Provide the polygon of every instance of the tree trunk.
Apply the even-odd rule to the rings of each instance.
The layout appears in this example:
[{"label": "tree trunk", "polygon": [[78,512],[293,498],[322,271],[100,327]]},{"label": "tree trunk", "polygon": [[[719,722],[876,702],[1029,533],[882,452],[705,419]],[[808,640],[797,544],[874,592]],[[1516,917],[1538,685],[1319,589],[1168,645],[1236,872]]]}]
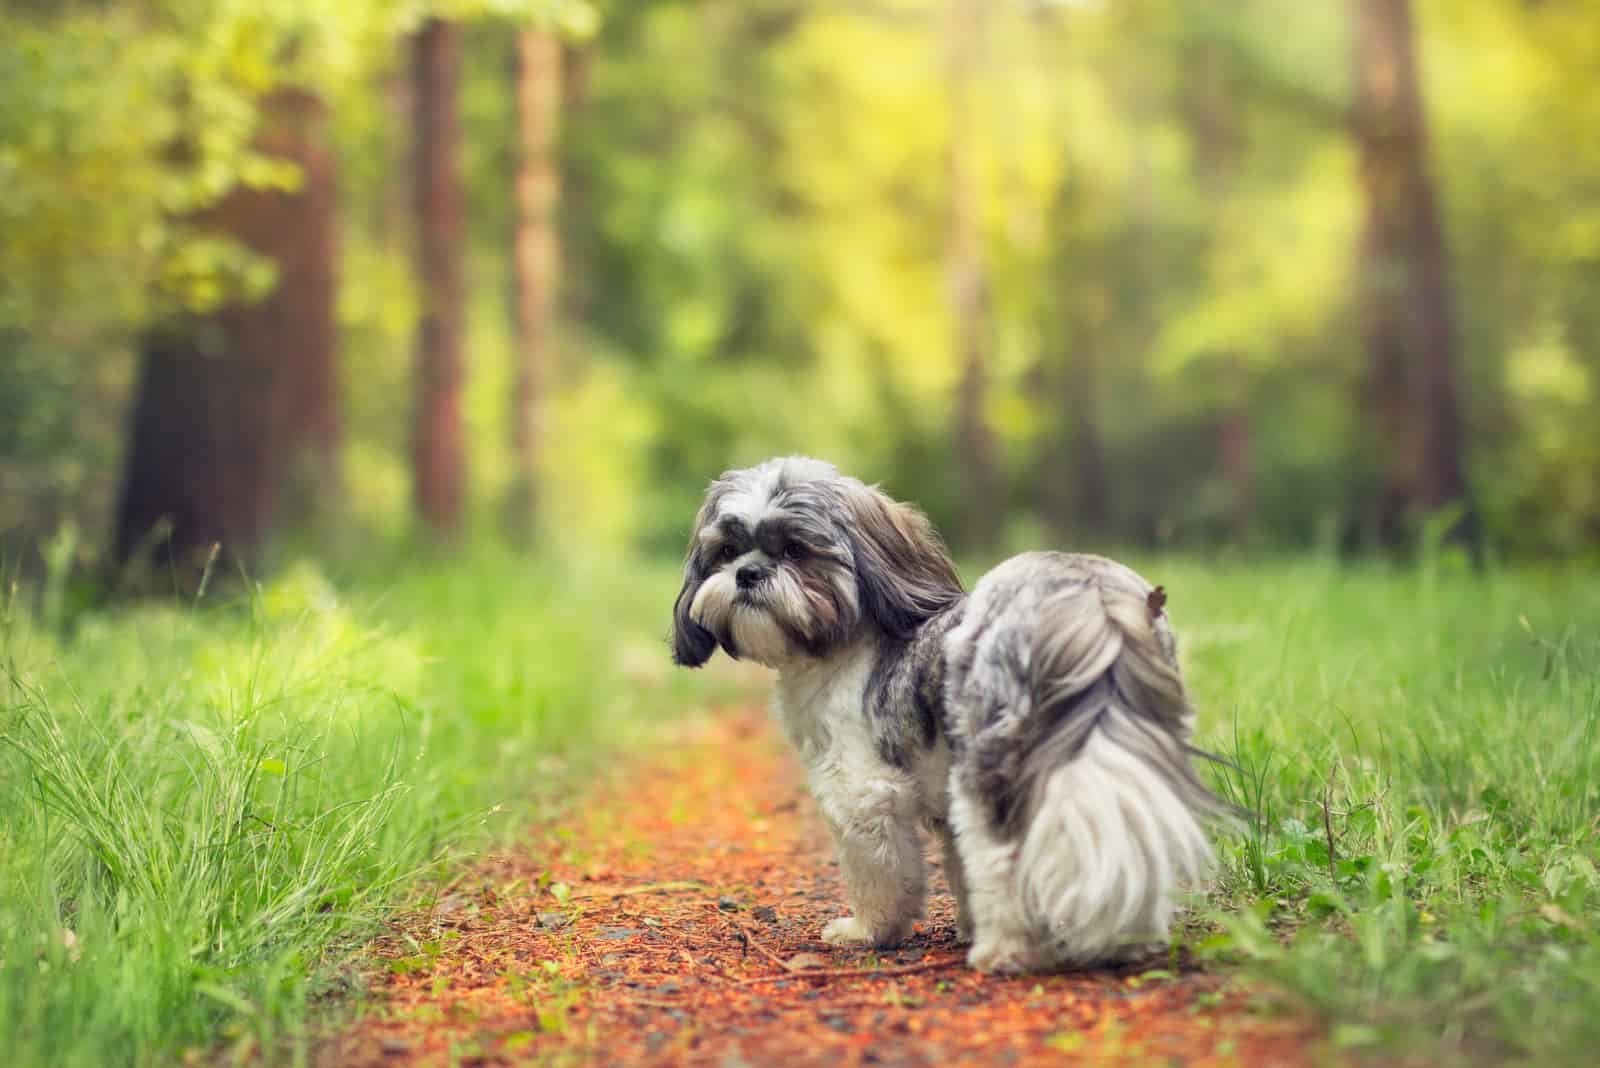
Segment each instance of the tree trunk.
[{"label": "tree trunk", "polygon": [[1388,544],[1403,540],[1405,514],[1412,509],[1434,510],[1467,499],[1463,462],[1464,438],[1457,391],[1448,255],[1428,165],[1427,133],[1415,57],[1410,0],[1355,0],[1356,134],[1366,209],[1362,259],[1364,317],[1370,362],[1368,407],[1384,458],[1385,479],[1377,514],[1378,535]]},{"label": "tree trunk", "polygon": [[1230,515],[1233,537],[1240,542],[1247,542],[1256,530],[1256,500],[1255,469],[1251,455],[1251,423],[1248,406],[1241,400],[1230,400],[1219,428],[1219,454],[1224,477],[1230,490]]},{"label": "tree trunk", "polygon": [[413,191],[418,229],[417,252],[422,304],[417,345],[413,439],[413,474],[415,502],[419,518],[438,535],[453,536],[461,525],[464,484],[464,450],[461,405],[464,374],[462,336],[462,205],[458,161],[459,127],[456,104],[459,51],[455,27],[442,20],[430,17],[414,37],[412,61],[414,121]]},{"label": "tree trunk", "polygon": [[513,537],[526,544],[532,537],[537,496],[538,405],[544,369],[551,363],[555,296],[561,267],[556,215],[560,184],[556,154],[562,92],[562,48],[557,38],[547,31],[523,30],[516,38],[515,87],[519,153],[515,182],[516,220],[514,226],[513,268],[515,295],[515,366],[511,428],[515,475],[508,503],[508,527]]},{"label": "tree trunk", "polygon": [[1089,533],[1104,533],[1109,525],[1110,485],[1099,418],[1100,372],[1106,313],[1098,283],[1087,283],[1093,290],[1092,294],[1082,293],[1083,280],[1074,280],[1073,288],[1079,290],[1077,297],[1067,293],[1067,306],[1078,308],[1068,340],[1065,371],[1061,383],[1062,405],[1068,420],[1066,439],[1069,475],[1065,514],[1056,516],[1058,529]]},{"label": "tree trunk", "polygon": [[307,93],[284,89],[274,94],[287,121],[269,121],[258,141],[265,152],[296,161],[303,177],[295,199],[296,224],[258,233],[263,249],[270,241],[279,272],[277,286],[270,301],[241,311],[251,334],[277,349],[265,355],[278,361],[282,376],[283,450],[289,492],[283,522],[300,523],[327,518],[341,496],[339,454],[342,437],[337,324],[338,261],[335,161],[325,138],[308,136],[326,117],[321,101]]},{"label": "tree trunk", "polygon": [[951,0],[948,43],[949,57],[950,138],[948,149],[948,272],[960,375],[956,400],[955,465],[959,481],[962,543],[969,548],[986,548],[997,540],[1004,500],[996,468],[994,439],[984,416],[989,356],[989,285],[984,261],[981,228],[981,194],[977,171],[973,84],[983,31],[983,0]]},{"label": "tree trunk", "polygon": [[162,557],[160,572],[177,574],[180,588],[191,588],[217,545],[225,567],[257,568],[288,474],[303,465],[324,488],[336,481],[339,432],[335,314],[334,168],[331,155],[321,139],[322,106],[313,96],[296,90],[276,90],[263,100],[257,150],[298,164],[303,180],[295,191],[236,188],[195,221],[200,229],[222,235],[273,261],[278,275],[273,289],[261,300],[231,304],[214,314],[177,319],[145,337],[124,479],[117,510],[115,552],[118,563],[127,566],[149,549]]},{"label": "tree trunk", "polygon": [[[1206,200],[1219,209],[1234,191],[1239,160],[1244,148],[1244,135],[1235,112],[1236,79],[1231,78],[1225,49],[1208,40],[1192,44],[1184,58],[1182,112],[1193,144],[1197,180]],[[1218,463],[1229,494],[1229,523],[1234,539],[1246,542],[1255,530],[1257,499],[1251,440],[1249,370],[1237,352],[1223,351],[1211,354],[1224,391],[1217,428]]]}]

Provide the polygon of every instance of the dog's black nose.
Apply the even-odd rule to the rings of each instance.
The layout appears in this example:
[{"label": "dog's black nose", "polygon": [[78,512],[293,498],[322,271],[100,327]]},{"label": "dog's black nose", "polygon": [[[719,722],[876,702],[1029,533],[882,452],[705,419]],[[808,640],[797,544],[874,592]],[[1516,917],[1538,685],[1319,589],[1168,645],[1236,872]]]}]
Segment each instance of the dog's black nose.
[{"label": "dog's black nose", "polygon": [[745,564],[739,568],[735,575],[738,588],[743,589],[748,589],[759,583],[765,576],[765,569],[756,564]]}]

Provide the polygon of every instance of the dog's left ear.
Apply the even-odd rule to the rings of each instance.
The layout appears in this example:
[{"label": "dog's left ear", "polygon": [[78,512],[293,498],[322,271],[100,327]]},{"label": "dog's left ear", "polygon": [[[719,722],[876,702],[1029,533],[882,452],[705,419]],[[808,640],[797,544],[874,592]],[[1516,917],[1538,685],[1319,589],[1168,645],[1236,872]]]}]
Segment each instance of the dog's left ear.
[{"label": "dog's left ear", "polygon": [[852,543],[863,611],[891,636],[907,641],[922,624],[960,599],[964,593],[957,570],[928,518],[915,506],[895,501],[875,487],[859,484],[849,487],[843,497],[853,520],[848,533]]},{"label": "dog's left ear", "polygon": [[703,580],[696,562],[692,557],[685,566],[685,579],[674,606],[672,646],[674,662],[678,665],[693,668],[703,665],[716,649],[716,639],[712,632],[690,618],[690,608]]}]

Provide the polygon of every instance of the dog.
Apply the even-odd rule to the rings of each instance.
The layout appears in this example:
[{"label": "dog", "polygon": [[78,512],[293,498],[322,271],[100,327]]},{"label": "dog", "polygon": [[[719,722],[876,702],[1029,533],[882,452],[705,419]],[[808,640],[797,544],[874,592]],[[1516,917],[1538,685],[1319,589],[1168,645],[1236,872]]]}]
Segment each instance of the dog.
[{"label": "dog", "polygon": [[966,593],[942,541],[923,513],[817,459],[785,456],[715,479],[694,521],[671,637],[675,663],[698,668],[720,649],[777,670],[776,716],[807,771],[808,783],[831,832],[853,912],[820,932],[827,944],[893,947],[923,915],[926,873],[920,828],[936,835],[957,907],[957,937],[971,943],[967,963],[980,971],[1005,974],[1100,965],[1138,957],[1166,938],[1182,890],[1204,878],[1213,859],[1204,823],[1223,806],[1191,766],[1194,715],[1181,678],[1163,593],[1122,564],[1093,555],[1030,551],[999,564]]}]

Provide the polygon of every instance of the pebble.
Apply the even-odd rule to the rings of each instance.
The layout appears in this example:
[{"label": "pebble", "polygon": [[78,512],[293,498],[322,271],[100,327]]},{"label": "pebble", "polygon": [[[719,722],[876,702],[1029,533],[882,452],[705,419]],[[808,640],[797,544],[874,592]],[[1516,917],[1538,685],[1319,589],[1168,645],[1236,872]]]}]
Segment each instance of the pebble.
[{"label": "pebble", "polygon": [[640,929],[622,928],[603,928],[593,936],[599,940],[620,941],[643,933]]}]

